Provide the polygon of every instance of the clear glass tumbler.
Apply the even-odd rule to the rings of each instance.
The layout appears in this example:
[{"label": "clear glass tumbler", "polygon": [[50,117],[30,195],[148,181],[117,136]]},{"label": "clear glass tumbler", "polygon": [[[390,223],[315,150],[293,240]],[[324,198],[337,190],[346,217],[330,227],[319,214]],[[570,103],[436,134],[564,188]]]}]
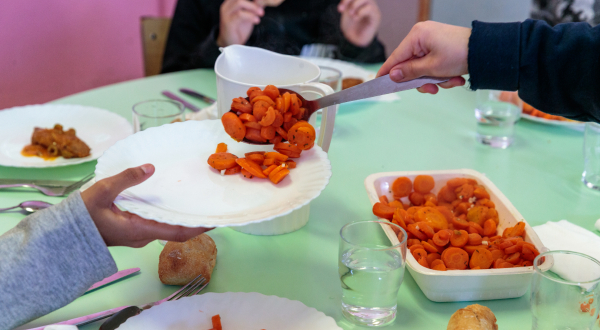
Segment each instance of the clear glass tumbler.
[{"label": "clear glass tumbler", "polygon": [[406,232],[399,226],[387,221],[376,220],[349,223],[342,227],[340,236],[338,267],[342,290],[342,314],[353,323],[365,326],[383,326],[392,323],[396,317],[397,301],[397,295],[404,276],[407,238]]},{"label": "clear glass tumbler", "polygon": [[600,190],[600,124],[593,122],[589,122],[585,124],[584,141],[584,169],[582,177],[583,183],[588,187],[593,189]]},{"label": "clear glass tumbler", "polygon": [[477,139],[483,144],[496,148],[506,148],[510,146],[514,139],[514,127],[516,123],[520,118],[522,106],[522,102],[516,93],[491,90],[476,90],[476,101],[475,115],[477,122]]},{"label": "clear glass tumbler", "polygon": [[597,329],[597,323],[600,294],[600,262],[592,257],[577,252],[556,250],[543,253],[537,256],[534,262],[534,273],[531,285],[531,309],[533,316],[533,330],[539,330],[572,330]]},{"label": "clear glass tumbler", "polygon": [[175,121],[184,121],[184,105],[178,101],[170,100],[150,100],[146,101],[140,102],[133,106],[133,120],[134,132],[139,132],[151,127],[155,127],[174,122]]},{"label": "clear glass tumbler", "polygon": [[335,92],[341,91],[342,85],[342,72],[337,69],[325,66],[319,66],[320,70],[320,75],[319,82],[329,85]]}]

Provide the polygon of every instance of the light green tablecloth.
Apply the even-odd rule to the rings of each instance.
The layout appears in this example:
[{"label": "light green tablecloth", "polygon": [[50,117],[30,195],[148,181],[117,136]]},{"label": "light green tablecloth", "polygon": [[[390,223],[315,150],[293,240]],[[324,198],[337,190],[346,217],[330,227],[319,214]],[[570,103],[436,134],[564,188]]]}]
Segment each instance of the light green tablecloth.
[{"label": "light green tablecloth", "polygon": [[[333,317],[344,330],[357,328],[343,319],[340,310],[341,291],[337,273],[338,230],[349,221],[374,218],[363,182],[369,174],[386,171],[424,170],[470,168],[486,174],[512,202],[532,226],[552,220],[566,219],[592,231],[595,220],[600,217],[600,193],[585,188],[580,180],[583,164],[582,147],[583,133],[566,128],[521,121],[517,124],[515,144],[506,150],[493,149],[479,144],[475,139],[474,94],[464,88],[443,90],[436,96],[421,94],[414,90],[400,93],[401,100],[390,103],[359,102],[342,105],[336,119],[335,130],[329,154],[332,166],[333,176],[327,188],[311,204],[310,220],[307,226],[293,233],[270,237],[249,236],[227,228],[216,229],[210,233],[218,246],[218,258],[212,281],[205,292],[255,292],[298,300]],[[158,300],[175,291],[176,287],[161,285],[157,273],[158,256],[162,247],[157,241],[139,249],[118,247],[110,249],[120,269],[140,266],[142,274],[83,296],[67,306],[28,324],[25,328],[51,323],[123,305],[134,305]],[[92,90],[54,101],[54,103],[82,104],[107,109],[131,120],[131,106],[138,101],[159,98],[162,90],[176,91],[182,87],[192,88],[210,96],[216,97],[215,74],[210,70],[196,70],[135,80]],[[407,271],[398,296],[398,317],[388,329],[445,329],[451,313],[469,303],[433,303],[425,297]],[[521,298],[480,302],[494,311],[501,329],[531,329],[528,293]],[[95,161],[79,165],[46,169],[25,169],[0,167],[0,177],[20,177],[54,179],[79,179],[94,170]],[[22,201],[35,199],[58,203],[62,198],[51,198],[35,192],[9,192],[0,190],[0,207],[15,205]],[[24,216],[19,213],[0,213],[0,234],[16,225]],[[100,322],[81,328],[98,329]],[[187,98],[201,107],[207,104]]]}]

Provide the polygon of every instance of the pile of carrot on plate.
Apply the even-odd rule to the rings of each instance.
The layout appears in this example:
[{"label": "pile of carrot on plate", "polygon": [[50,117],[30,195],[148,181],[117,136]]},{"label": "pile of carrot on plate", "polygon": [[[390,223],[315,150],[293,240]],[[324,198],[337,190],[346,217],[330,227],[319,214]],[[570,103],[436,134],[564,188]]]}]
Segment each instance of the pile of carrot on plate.
[{"label": "pile of carrot on plate", "polygon": [[[532,262],[539,253],[533,244],[524,241],[525,235],[525,222],[520,222],[512,227],[505,229],[501,236],[497,234],[499,219],[498,213],[485,187],[472,178],[455,178],[448,180],[436,195],[431,192],[435,185],[433,177],[426,175],[417,175],[413,182],[407,177],[398,177],[390,187],[395,200],[389,201],[385,195],[380,197],[380,201],[373,206],[373,213],[380,218],[384,218],[402,227],[407,233],[407,244],[413,256],[421,266],[441,271],[451,270],[502,268],[525,266],[532,266]],[[400,200],[408,196],[409,205]]]}]

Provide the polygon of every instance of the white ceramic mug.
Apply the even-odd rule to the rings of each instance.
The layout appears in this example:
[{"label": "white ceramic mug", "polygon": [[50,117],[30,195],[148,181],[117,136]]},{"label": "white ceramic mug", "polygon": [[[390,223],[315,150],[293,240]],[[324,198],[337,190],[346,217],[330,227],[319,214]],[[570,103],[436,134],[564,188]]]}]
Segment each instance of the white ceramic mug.
[{"label": "white ceramic mug", "polygon": [[[246,91],[251,87],[263,88],[270,85],[291,90],[298,93],[307,100],[312,100],[333,93],[333,89],[328,85],[317,82],[320,75],[320,70],[318,66],[306,60],[296,57],[280,54],[259,48],[240,45],[232,45],[221,49],[221,53],[215,64],[215,71],[217,79],[217,105],[219,118],[230,110],[231,103],[234,98],[246,96]],[[319,134],[317,143],[323,150],[327,152],[331,141],[337,105],[323,109],[320,131],[324,134]],[[316,116],[311,116],[310,122],[314,126],[316,122]]]}]

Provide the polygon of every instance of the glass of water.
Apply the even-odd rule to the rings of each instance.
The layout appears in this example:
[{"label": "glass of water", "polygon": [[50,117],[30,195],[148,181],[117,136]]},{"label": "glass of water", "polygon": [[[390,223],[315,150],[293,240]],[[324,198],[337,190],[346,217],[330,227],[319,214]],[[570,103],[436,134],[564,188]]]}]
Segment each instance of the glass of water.
[{"label": "glass of water", "polygon": [[514,139],[514,126],[520,117],[522,106],[522,102],[515,92],[507,92],[491,90],[477,90],[476,95],[477,101],[475,111],[475,116],[477,120],[477,139],[483,144],[496,148],[500,148],[504,149],[511,145]]},{"label": "glass of water", "polygon": [[398,291],[403,280],[405,269],[407,234],[400,226],[383,220],[351,222],[342,227],[340,236],[338,267],[342,290],[342,314],[353,323],[365,326],[384,326],[394,321],[396,315]]},{"label": "glass of water", "polygon": [[134,132],[139,132],[151,127],[155,127],[174,122],[175,121],[184,121],[184,105],[178,101],[170,100],[150,100],[146,101],[140,102],[133,106],[133,120]]},{"label": "glass of water", "polygon": [[543,253],[537,256],[534,261],[534,272],[531,284],[531,309],[533,317],[533,330],[541,330],[569,329],[573,330],[596,329],[600,295],[600,262],[592,257],[577,252],[556,250]]},{"label": "glass of water", "polygon": [[584,141],[584,171],[582,177],[583,183],[588,187],[593,189],[600,190],[600,124],[593,122],[589,122],[585,124]]},{"label": "glass of water", "polygon": [[323,66],[319,66],[320,70],[320,75],[319,82],[326,84],[332,87],[335,92],[341,91],[342,85],[342,72],[339,70],[331,67]]}]

